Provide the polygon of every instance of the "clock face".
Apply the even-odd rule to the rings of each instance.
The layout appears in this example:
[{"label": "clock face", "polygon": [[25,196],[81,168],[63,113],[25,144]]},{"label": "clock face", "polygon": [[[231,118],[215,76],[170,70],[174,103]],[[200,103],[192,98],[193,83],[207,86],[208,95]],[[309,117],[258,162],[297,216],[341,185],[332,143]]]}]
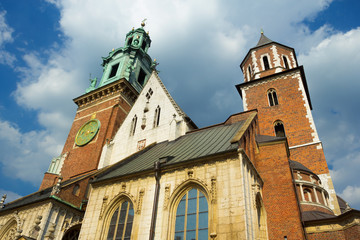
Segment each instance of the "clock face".
[{"label": "clock face", "polygon": [[90,142],[96,135],[100,127],[100,121],[96,119],[92,119],[84,124],[79,130],[76,136],[75,141],[76,145],[79,146],[83,146]]}]

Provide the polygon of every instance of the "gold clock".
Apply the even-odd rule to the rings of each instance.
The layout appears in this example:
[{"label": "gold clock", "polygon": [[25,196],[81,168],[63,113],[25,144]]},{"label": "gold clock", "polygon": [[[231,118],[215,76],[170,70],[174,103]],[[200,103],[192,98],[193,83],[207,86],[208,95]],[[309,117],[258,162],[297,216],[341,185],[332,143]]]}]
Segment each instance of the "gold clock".
[{"label": "gold clock", "polygon": [[92,119],[84,124],[85,125],[82,125],[77,134],[75,138],[75,144],[78,146],[83,146],[90,142],[96,135],[100,127],[100,121],[96,119]]}]

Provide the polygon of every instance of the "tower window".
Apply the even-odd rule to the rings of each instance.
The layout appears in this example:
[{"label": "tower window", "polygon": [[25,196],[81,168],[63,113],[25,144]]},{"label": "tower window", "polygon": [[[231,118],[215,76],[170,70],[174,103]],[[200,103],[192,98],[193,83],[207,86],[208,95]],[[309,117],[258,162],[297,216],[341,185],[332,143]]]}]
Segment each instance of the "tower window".
[{"label": "tower window", "polygon": [[134,37],[132,37],[128,39],[127,44],[129,47],[131,45],[133,38]]},{"label": "tower window", "polygon": [[136,127],[137,120],[137,116],[135,115],[132,120],[130,130],[130,136],[134,135]]},{"label": "tower window", "polygon": [[267,56],[263,56],[263,58],[264,70],[266,70],[270,69],[269,60],[268,62],[268,57]]},{"label": "tower window", "polygon": [[282,121],[276,121],[274,124],[274,128],[276,137],[285,137],[286,135],[285,136],[285,131],[284,126]]},{"label": "tower window", "polygon": [[278,105],[278,101],[277,94],[275,89],[269,89],[267,93],[269,102],[269,105],[272,106]]},{"label": "tower window", "polygon": [[143,86],[145,81],[146,74],[144,70],[142,69],[141,68],[139,74],[138,79],[138,83]]},{"label": "tower window", "polygon": [[141,48],[145,51],[146,46],[146,42],[147,41],[143,40]]},{"label": "tower window", "polygon": [[158,105],[155,111],[153,126],[154,128],[158,126],[159,126],[160,117],[160,113],[161,109]]},{"label": "tower window", "polygon": [[286,56],[283,56],[283,58],[284,64],[286,69],[289,69],[289,66],[288,61]]},{"label": "tower window", "polygon": [[248,79],[249,81],[252,75],[251,67],[249,64],[248,69]]},{"label": "tower window", "polygon": [[113,65],[111,69],[111,74],[110,72],[109,78],[111,78],[115,76],[117,72],[119,65],[119,63],[118,63],[114,65]]},{"label": "tower window", "polygon": [[73,189],[72,194],[76,196],[79,196],[80,191],[80,187],[79,184],[76,184]]}]

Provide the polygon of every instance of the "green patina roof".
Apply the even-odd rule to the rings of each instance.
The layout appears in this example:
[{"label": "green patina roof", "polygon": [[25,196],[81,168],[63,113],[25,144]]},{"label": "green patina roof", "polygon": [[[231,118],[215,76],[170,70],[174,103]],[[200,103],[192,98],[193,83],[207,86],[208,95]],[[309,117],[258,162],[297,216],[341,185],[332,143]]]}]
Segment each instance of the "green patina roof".
[{"label": "green patina roof", "polygon": [[230,125],[220,125],[191,132],[173,141],[167,141],[151,146],[136,154],[114,165],[102,173],[98,175],[94,182],[99,182],[105,180],[123,176],[139,172],[153,169],[155,162],[164,157],[168,157],[168,162],[161,166],[167,166],[183,162],[185,162],[209,156],[236,150],[239,147],[237,143],[231,143],[232,139],[240,129],[245,121],[241,121]]}]

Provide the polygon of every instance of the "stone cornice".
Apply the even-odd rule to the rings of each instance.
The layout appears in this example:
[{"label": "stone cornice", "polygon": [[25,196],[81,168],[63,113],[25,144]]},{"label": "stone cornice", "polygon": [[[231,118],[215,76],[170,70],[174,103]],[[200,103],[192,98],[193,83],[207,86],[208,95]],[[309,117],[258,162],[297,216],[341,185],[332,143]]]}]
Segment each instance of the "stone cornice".
[{"label": "stone cornice", "polygon": [[85,94],[74,99],[73,100],[78,106],[79,110],[81,108],[87,107],[94,104],[100,100],[104,99],[104,100],[108,98],[113,96],[118,93],[127,101],[132,105],[135,101],[139,93],[136,91],[126,79],[120,79],[120,80],[113,82],[102,87]]}]

